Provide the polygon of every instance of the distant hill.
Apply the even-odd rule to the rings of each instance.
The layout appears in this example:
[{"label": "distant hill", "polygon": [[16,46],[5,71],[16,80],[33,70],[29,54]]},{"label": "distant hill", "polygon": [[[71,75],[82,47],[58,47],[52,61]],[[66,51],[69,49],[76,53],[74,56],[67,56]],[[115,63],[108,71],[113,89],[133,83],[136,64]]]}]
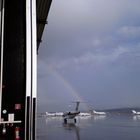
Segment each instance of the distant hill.
[{"label": "distant hill", "polygon": [[112,113],[126,113],[124,114],[128,113],[132,113],[132,110],[140,111],[140,108],[136,107],[132,107],[134,108],[117,108],[104,110],[105,112]]}]

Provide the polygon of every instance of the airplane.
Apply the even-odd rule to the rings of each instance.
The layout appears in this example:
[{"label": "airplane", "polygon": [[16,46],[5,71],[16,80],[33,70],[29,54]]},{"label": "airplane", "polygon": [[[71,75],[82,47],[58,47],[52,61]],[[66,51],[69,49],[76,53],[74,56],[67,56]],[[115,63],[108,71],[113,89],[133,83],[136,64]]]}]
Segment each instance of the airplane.
[{"label": "airplane", "polygon": [[132,110],[132,113],[135,115],[140,115],[140,112],[136,112],[135,110]]},{"label": "airplane", "polygon": [[79,109],[78,111],[80,102],[78,100],[76,103],[76,107],[74,111],[67,112],[63,113],[64,123],[66,124],[68,119],[74,119],[75,124],[76,122],[76,118],[75,118],[79,113],[80,115],[80,113]]},{"label": "airplane", "polygon": [[91,113],[85,113],[87,112],[84,113],[80,112],[79,115],[80,117],[91,116]]},{"label": "airplane", "polygon": [[98,112],[94,110],[93,111],[93,115],[106,115],[106,113],[104,112]]},{"label": "airplane", "polygon": [[46,112],[46,116],[49,117],[58,117],[63,115],[63,112],[58,112],[52,113]]}]

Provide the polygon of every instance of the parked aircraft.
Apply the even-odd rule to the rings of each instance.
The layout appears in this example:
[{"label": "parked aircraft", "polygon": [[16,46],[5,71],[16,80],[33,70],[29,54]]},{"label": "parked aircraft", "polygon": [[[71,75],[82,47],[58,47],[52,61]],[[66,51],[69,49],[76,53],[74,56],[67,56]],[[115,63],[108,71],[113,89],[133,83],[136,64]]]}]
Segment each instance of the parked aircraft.
[{"label": "parked aircraft", "polygon": [[93,115],[106,115],[106,113],[104,112],[98,112],[94,110],[93,111]]},{"label": "parked aircraft", "polygon": [[86,113],[80,112],[79,115],[80,117],[91,116],[91,113],[88,113],[84,112]]},{"label": "parked aircraft", "polygon": [[135,115],[140,115],[140,112],[138,112],[134,110],[132,110],[132,113]]},{"label": "parked aircraft", "polygon": [[63,116],[63,112],[58,112],[52,113],[46,112],[46,116],[48,117],[52,117]]}]

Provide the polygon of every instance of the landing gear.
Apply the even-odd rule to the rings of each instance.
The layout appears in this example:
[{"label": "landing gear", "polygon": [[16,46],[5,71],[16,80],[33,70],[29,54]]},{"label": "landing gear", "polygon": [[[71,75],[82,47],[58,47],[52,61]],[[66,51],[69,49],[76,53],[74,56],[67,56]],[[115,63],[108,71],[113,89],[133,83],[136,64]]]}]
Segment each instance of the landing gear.
[{"label": "landing gear", "polygon": [[77,121],[75,117],[74,122],[75,124]]},{"label": "landing gear", "polygon": [[64,123],[67,124],[67,119],[64,119]]}]

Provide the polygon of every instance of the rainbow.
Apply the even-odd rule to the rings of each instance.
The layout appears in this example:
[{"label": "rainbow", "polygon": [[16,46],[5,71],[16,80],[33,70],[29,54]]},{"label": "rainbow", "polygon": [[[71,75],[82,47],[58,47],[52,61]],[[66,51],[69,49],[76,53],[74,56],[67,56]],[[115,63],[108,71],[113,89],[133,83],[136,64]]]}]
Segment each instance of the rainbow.
[{"label": "rainbow", "polygon": [[64,77],[50,66],[47,65],[47,70],[49,70],[49,73],[53,75],[55,77],[60,80],[60,83],[61,81],[64,86],[69,92],[67,93],[70,93],[73,98],[77,101],[80,101],[82,104],[82,108],[86,110],[89,110],[89,107],[83,98],[72,86]]}]

